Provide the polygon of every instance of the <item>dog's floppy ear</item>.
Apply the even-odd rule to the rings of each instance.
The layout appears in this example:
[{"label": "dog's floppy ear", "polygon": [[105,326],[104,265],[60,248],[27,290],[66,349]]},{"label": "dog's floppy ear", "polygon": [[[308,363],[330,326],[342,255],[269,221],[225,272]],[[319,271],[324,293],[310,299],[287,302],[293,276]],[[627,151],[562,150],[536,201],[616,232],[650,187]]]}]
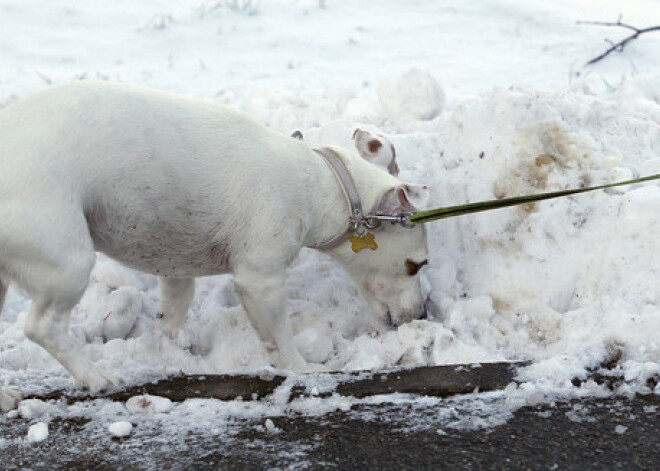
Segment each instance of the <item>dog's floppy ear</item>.
[{"label": "dog's floppy ear", "polygon": [[381,211],[386,214],[395,214],[404,211],[408,211],[412,212],[424,208],[428,205],[430,194],[428,186],[410,183],[403,183],[398,186],[390,189],[385,193],[377,205],[375,211]]},{"label": "dog's floppy ear", "polygon": [[372,163],[385,167],[390,174],[397,177],[399,173],[399,168],[396,161],[396,152],[394,147],[390,141],[380,135],[375,135],[367,131],[362,130],[358,128],[354,131],[353,136],[356,148],[361,157]]}]

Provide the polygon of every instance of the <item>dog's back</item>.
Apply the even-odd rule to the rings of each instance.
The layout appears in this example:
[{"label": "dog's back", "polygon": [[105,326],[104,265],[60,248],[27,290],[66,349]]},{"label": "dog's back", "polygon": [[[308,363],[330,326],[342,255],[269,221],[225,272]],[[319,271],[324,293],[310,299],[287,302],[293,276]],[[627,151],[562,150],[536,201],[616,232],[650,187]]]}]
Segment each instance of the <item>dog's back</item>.
[{"label": "dog's back", "polygon": [[[272,132],[239,112],[208,103],[130,86],[90,82],[55,87],[13,104],[0,114],[0,167],[6,170],[0,173],[0,219],[11,221],[6,230],[0,229],[0,241],[19,236],[6,232],[25,224],[24,217],[48,218],[74,214],[84,218],[95,248],[132,267],[155,274],[179,276],[197,276],[228,271],[231,262],[232,233],[249,230],[247,218],[237,218],[236,207],[245,215],[258,213],[266,200],[278,212],[276,195],[295,200],[294,188],[288,196],[286,182],[292,179],[299,165],[287,161],[310,153],[304,144]],[[279,158],[263,155],[262,149],[269,149]]]}]

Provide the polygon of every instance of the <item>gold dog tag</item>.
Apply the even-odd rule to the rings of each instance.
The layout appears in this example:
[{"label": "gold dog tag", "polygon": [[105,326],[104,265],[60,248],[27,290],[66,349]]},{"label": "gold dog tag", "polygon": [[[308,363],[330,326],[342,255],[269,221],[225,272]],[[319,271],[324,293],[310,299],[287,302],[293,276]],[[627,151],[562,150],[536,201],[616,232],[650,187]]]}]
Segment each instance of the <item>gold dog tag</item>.
[{"label": "gold dog tag", "polygon": [[351,242],[352,246],[352,250],[357,253],[361,250],[368,248],[372,250],[377,250],[378,246],[375,241],[375,237],[373,233],[369,232],[363,236],[354,235],[349,237],[349,241]]}]

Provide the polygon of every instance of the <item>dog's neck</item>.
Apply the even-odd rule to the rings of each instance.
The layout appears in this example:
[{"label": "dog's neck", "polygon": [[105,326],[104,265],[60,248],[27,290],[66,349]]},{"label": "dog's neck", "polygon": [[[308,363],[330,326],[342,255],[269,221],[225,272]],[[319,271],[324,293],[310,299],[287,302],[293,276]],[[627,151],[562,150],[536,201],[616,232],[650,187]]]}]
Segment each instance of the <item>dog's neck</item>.
[{"label": "dog's neck", "polygon": [[[351,186],[346,177],[338,177],[321,155],[314,151],[317,161],[316,165],[320,165],[318,179],[315,183],[312,204],[313,224],[307,227],[305,242],[305,246],[325,251],[333,249],[342,244],[348,244],[347,238],[349,234],[351,211],[351,197],[347,197],[347,192],[352,193],[346,186]],[[337,148],[329,148],[325,152],[332,153],[342,162],[345,169],[350,173],[363,213],[368,214],[376,204],[377,198],[373,190],[388,182],[378,182],[383,177],[382,172],[363,160],[358,156]],[[390,176],[385,174],[385,181]]]},{"label": "dog's neck", "polygon": [[357,227],[356,221],[361,220],[364,214],[361,203],[361,199],[352,176],[343,161],[336,152],[329,148],[313,149],[326,163],[335,176],[345,198],[349,212],[349,221],[345,230],[341,232],[329,239],[313,247],[322,250],[329,250],[336,247],[345,241],[351,230]]}]

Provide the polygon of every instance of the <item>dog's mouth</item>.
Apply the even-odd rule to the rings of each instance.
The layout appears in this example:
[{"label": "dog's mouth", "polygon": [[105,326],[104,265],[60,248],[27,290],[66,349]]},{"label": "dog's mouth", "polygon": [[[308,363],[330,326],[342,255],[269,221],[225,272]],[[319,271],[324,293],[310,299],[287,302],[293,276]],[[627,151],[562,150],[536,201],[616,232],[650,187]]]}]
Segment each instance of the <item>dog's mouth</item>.
[{"label": "dog's mouth", "polygon": [[397,327],[392,316],[392,313],[390,308],[388,307],[386,311],[387,322],[388,326],[393,327]]}]

